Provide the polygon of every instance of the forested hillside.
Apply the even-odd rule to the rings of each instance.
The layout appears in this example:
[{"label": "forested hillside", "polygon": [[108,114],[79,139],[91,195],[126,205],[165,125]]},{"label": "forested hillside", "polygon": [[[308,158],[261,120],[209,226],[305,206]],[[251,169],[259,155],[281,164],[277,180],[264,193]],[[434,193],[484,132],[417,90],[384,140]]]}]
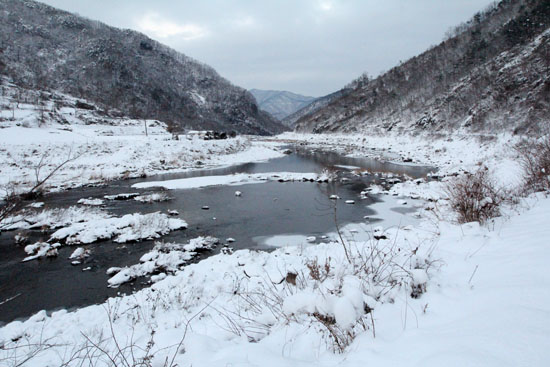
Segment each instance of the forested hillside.
[{"label": "forested hillside", "polygon": [[173,50],[137,32],[130,30],[122,30],[29,0],[0,0],[0,74],[7,76],[18,86],[43,90],[55,90],[94,102],[110,115],[124,114],[133,117],[161,119],[177,131],[187,128],[234,130],[245,133],[267,134],[280,132],[285,128],[267,114],[259,110],[253,96],[244,89],[233,85],[210,67]]},{"label": "forested hillside", "polygon": [[536,133],[545,128],[550,118],[550,2],[546,0],[503,0],[478,13],[469,21],[450,31],[445,40],[438,45],[394,68],[372,80],[358,79],[352,91],[334,100],[325,107],[300,118],[297,122],[296,130],[318,132],[391,130],[415,132],[422,131],[445,132],[449,131],[476,132],[489,132],[512,131],[516,133]]}]

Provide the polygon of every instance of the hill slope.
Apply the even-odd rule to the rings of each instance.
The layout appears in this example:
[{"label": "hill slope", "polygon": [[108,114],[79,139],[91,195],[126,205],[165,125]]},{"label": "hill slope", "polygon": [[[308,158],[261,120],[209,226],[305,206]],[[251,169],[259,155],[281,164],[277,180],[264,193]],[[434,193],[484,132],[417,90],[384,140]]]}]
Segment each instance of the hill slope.
[{"label": "hill slope", "polygon": [[306,106],[316,99],[315,97],[305,96],[286,91],[261,90],[255,89],[251,89],[250,91],[255,98],[260,108],[265,111],[278,120],[282,120],[289,115]]},{"label": "hill slope", "polygon": [[550,117],[550,2],[544,0],[505,0],[480,13],[467,23],[456,28],[453,37],[366,83],[358,83],[351,92],[333,101],[325,107],[298,119],[296,129],[300,131],[326,132],[339,131],[345,132],[378,129],[416,132],[424,130],[439,132],[457,131],[470,132],[496,132],[504,130],[519,133],[536,133],[545,128]]},{"label": "hill slope", "polygon": [[95,102],[112,114],[122,113],[136,117],[162,119],[178,131],[185,128],[234,130],[244,133],[267,134],[281,132],[285,128],[267,114],[259,110],[252,95],[244,89],[235,86],[217,74],[215,70],[167,47],[135,31],[117,29],[31,0],[1,0],[0,5],[0,73],[10,77],[14,83],[26,87],[56,90]]},{"label": "hill slope", "polygon": [[281,120],[282,124],[291,128],[294,128],[297,121],[304,116],[313,113],[318,110],[326,106],[335,99],[339,98],[349,92],[350,92],[350,89],[345,88],[338,91],[322,97],[315,99],[308,104]]}]

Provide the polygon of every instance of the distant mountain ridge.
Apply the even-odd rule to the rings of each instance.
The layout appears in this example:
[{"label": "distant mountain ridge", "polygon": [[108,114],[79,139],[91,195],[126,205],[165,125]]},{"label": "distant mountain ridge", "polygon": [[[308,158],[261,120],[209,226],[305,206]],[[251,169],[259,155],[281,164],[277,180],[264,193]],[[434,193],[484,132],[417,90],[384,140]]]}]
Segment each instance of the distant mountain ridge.
[{"label": "distant mountain ridge", "polygon": [[242,133],[261,134],[279,133],[286,128],[259,108],[253,96],[244,89],[233,85],[221,76],[211,67],[196,61],[161,44],[140,33],[130,30],[122,30],[30,0],[0,0],[0,74],[6,75],[18,85],[45,90],[55,90],[94,102],[110,114],[122,114],[134,117],[157,119],[164,121],[175,130],[200,129],[234,130]]},{"label": "distant mountain ridge", "polygon": [[315,97],[305,96],[286,91],[263,90],[255,89],[251,89],[250,91],[255,98],[260,108],[278,120],[282,120],[289,115],[306,106],[316,99]]},{"label": "distant mountain ridge", "polygon": [[352,90],[348,88],[344,88],[338,91],[319,98],[315,99],[311,102],[295,112],[287,116],[283,119],[281,121],[284,125],[290,127],[288,128],[294,129],[297,121],[303,117],[312,113],[328,105],[333,101],[345,95]]},{"label": "distant mountain ridge", "polygon": [[423,131],[436,132],[472,132],[495,133],[505,131],[536,134],[548,129],[550,116],[550,0],[503,0],[474,16],[470,21],[455,28],[451,36],[440,44],[413,58],[372,80],[364,79],[351,84],[352,90],[334,99],[324,107],[310,112],[298,118],[296,125],[297,131],[316,132],[335,132],[394,131],[415,133]]}]

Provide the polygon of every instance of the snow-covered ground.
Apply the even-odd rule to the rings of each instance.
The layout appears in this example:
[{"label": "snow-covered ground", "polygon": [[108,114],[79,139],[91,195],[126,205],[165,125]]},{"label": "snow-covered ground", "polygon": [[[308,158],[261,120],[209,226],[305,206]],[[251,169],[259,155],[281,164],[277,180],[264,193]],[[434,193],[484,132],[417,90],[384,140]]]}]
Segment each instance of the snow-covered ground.
[{"label": "snow-covered ground", "polygon": [[[513,147],[518,138],[504,135],[492,137],[458,136],[428,140],[424,137],[311,135],[287,134],[268,140],[231,139],[226,141],[204,141],[191,137],[173,141],[162,125],[151,122],[148,138],[142,134],[143,121],[126,121],[124,127],[74,122],[64,128],[53,123],[32,127],[32,119],[21,115],[19,120],[3,121],[0,132],[1,182],[32,186],[41,160],[52,165],[41,168],[40,177],[75,152],[82,152],[48,182],[60,187],[119,177],[174,171],[281,156],[275,147],[295,141],[315,149],[332,149],[354,157],[375,157],[399,163],[437,166],[439,181],[414,180],[395,184],[389,191],[375,185],[364,192],[399,196],[404,207],[407,201],[421,202],[415,223],[391,228],[349,225],[340,234],[329,234],[323,243],[308,237],[266,239],[266,243],[277,248],[270,253],[248,250],[228,251],[179,269],[197,249],[196,244],[159,244],[135,266],[120,270],[112,285],[131,277],[158,272],[153,285],[132,295],[109,299],[106,303],[72,311],[40,312],[26,320],[12,322],[0,328],[0,363],[7,365],[48,366],[133,366],[335,366],[389,365],[396,366],[545,366],[550,364],[550,273],[546,270],[550,259],[550,198],[540,194],[521,199],[519,205],[503,208],[503,215],[481,227],[478,223],[456,224],[443,193],[444,184],[455,176],[486,165],[501,186],[513,187],[522,179]],[[39,211],[31,223],[13,220],[13,225],[63,227],[53,234],[50,243],[38,243],[28,251],[31,257],[55,252],[57,239],[88,238],[103,228],[112,236],[129,237],[123,232],[112,231],[121,221],[131,226],[141,220],[133,216],[113,218],[92,207],[80,206],[66,213]],[[68,223],[85,211],[92,213],[86,223]],[[192,181],[179,181],[175,187],[187,187]],[[157,218],[171,229],[168,217]],[[220,176],[224,184],[234,182],[226,176]],[[244,181],[260,180],[249,176]]]}]

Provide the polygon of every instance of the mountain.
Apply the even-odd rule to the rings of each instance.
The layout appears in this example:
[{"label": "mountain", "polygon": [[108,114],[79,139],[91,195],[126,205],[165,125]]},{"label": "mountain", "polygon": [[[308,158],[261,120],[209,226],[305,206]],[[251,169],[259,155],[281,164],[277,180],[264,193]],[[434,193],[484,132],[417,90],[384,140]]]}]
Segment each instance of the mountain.
[{"label": "mountain", "polygon": [[372,80],[362,78],[352,84],[352,91],[334,100],[326,106],[299,118],[296,124],[296,130],[315,132],[394,131],[418,133],[422,131],[439,132],[474,132],[494,133],[504,131],[535,134],[546,131],[550,118],[550,2],[546,0],[504,0],[475,15],[470,21],[455,28],[448,38],[439,44]]},{"label": "mountain", "polygon": [[322,97],[317,98],[312,101],[300,109],[282,119],[281,122],[284,125],[290,128],[294,128],[297,121],[303,117],[316,111],[326,106],[334,100],[341,97],[351,91],[351,89],[345,88],[338,91]]},{"label": "mountain", "polygon": [[313,97],[305,96],[286,91],[261,90],[255,89],[251,89],[250,91],[255,98],[261,110],[265,111],[278,120],[282,120],[289,115],[309,104],[317,98]]},{"label": "mountain", "polygon": [[265,112],[260,111],[253,96],[244,89],[233,85],[210,67],[173,50],[135,31],[118,29],[31,0],[0,0],[0,73],[10,78],[14,83],[23,87],[44,90],[55,90],[94,102],[111,115],[123,114],[138,118],[149,118],[162,120],[175,130],[200,129],[234,130],[242,133],[269,134],[281,132],[286,128]]}]

